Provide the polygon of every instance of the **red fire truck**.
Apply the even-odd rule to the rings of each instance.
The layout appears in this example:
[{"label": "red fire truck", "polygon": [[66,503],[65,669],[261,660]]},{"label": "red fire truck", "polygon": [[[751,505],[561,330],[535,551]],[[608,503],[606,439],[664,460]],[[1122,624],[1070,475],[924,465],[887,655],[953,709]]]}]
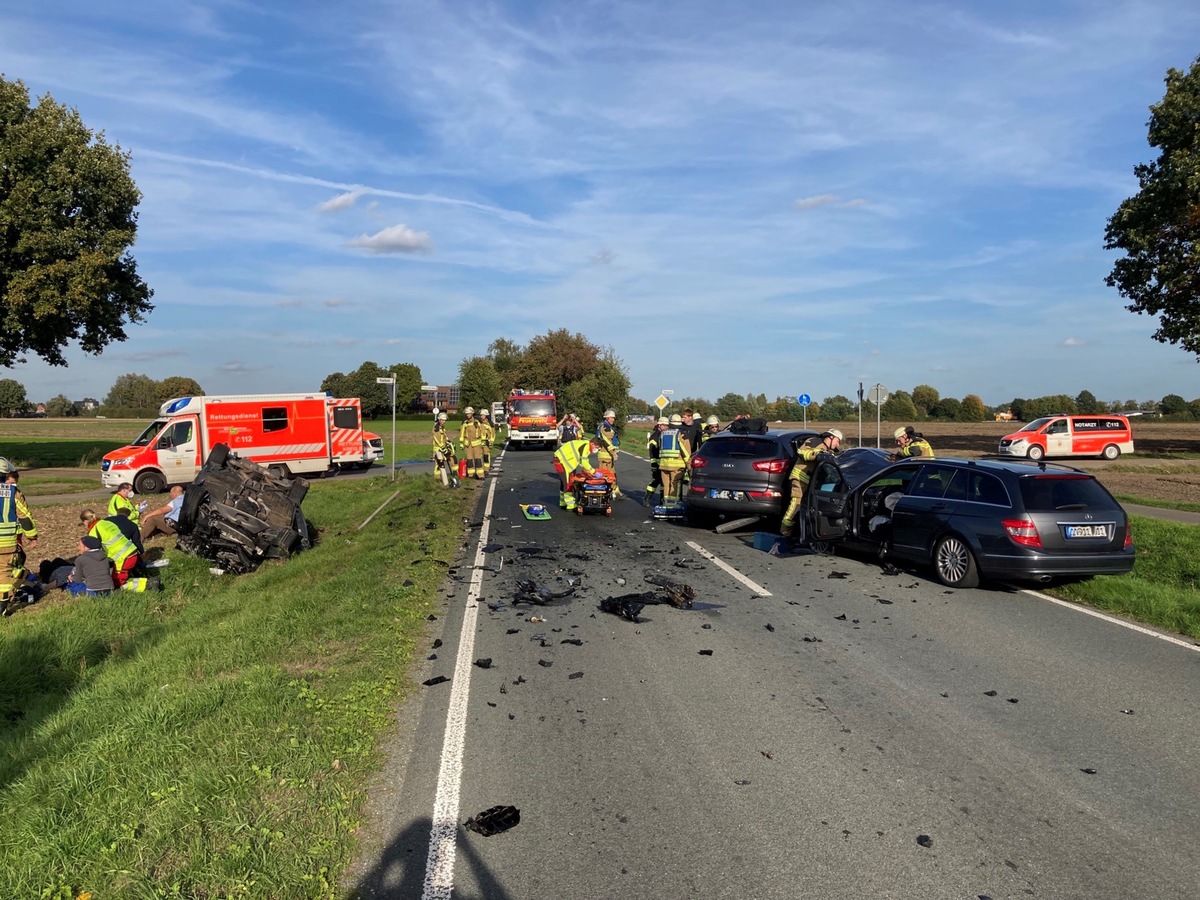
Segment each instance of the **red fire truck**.
[{"label": "red fire truck", "polygon": [[359,398],[335,399],[322,393],[206,396],[176,398],[163,403],[158,416],[132,444],[106,454],[101,463],[103,485],[112,490],[124,482],[132,482],[136,493],[160,493],[170,484],[190,483],[203,465],[214,445],[224,442],[232,452],[283,475],[323,475],[333,467],[365,463],[369,451],[372,462],[383,446],[369,448],[363,428]]},{"label": "red fire truck", "polygon": [[514,389],[508,397],[505,405],[508,425],[508,441],[515,446],[528,446],[534,443],[554,448],[558,440],[556,400],[553,392],[548,390],[532,390]]}]

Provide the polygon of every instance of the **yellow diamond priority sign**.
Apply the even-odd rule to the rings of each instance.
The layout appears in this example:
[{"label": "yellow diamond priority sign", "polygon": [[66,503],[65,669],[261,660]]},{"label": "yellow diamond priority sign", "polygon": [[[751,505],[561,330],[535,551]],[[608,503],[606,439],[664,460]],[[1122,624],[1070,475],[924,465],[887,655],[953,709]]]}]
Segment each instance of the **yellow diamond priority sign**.
[{"label": "yellow diamond priority sign", "polygon": [[655,404],[661,412],[668,405],[669,401],[666,397],[661,394],[654,400]]}]

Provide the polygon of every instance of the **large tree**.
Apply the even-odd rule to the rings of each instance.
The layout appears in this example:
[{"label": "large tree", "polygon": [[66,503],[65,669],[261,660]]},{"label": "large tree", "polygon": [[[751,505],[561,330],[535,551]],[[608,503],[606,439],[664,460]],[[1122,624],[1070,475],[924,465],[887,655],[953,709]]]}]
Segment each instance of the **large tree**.
[{"label": "large tree", "polygon": [[398,412],[408,412],[420,399],[421,389],[423,382],[421,370],[417,365],[410,363],[398,363],[392,365],[389,370],[396,379],[396,403]]},{"label": "large tree", "polygon": [[823,420],[830,422],[849,420],[855,416],[856,408],[851,400],[843,395],[833,395],[823,399],[820,404]]},{"label": "large tree", "polygon": [[[517,370],[517,382],[515,386],[531,390],[550,390],[560,394],[571,384],[587,376],[596,368],[601,358],[602,350],[580,333],[573,334],[563,328],[532,338],[528,345]],[[627,392],[623,391],[620,395],[609,399],[612,404],[623,400]]]},{"label": "large tree", "polygon": [[629,390],[631,383],[623,365],[610,348],[604,351],[601,359],[589,374],[569,385],[563,393],[563,404],[580,417],[581,421],[591,424],[599,422],[605,410],[611,408],[616,414],[617,427],[620,431],[630,411],[627,406]]},{"label": "large tree", "polygon": [[519,386],[517,380],[520,367],[524,357],[524,350],[517,343],[505,338],[496,338],[488,347],[487,356],[491,361],[499,378],[502,392],[506,394],[512,389]]},{"label": "large tree", "polygon": [[23,384],[11,378],[0,379],[0,417],[10,417],[24,413],[28,405],[26,390]]},{"label": "large tree", "polygon": [[504,399],[500,379],[491,358],[476,356],[461,361],[458,374],[459,402],[460,409],[470,405],[478,409],[490,409],[491,402]]},{"label": "large tree", "polygon": [[71,400],[62,394],[59,394],[49,400],[46,405],[46,413],[48,417],[78,417],[79,413],[78,409]]},{"label": "large tree", "polygon": [[1172,68],[1167,72],[1165,97],[1152,107],[1148,128],[1148,144],[1161,150],[1156,161],[1135,166],[1140,192],[1122,202],[1108,222],[1105,235],[1107,249],[1120,251],[1126,255],[1116,260],[1106,282],[1131,302],[1126,309],[1141,314],[1158,315],[1160,325],[1153,335],[1158,342],[1176,344],[1200,357],[1200,57],[1186,73]]},{"label": "large tree", "polygon": [[0,366],[10,367],[31,352],[52,365],[66,365],[63,351],[69,342],[76,339],[84,351],[96,355],[111,342],[125,340],[125,324],[141,322],[152,309],[150,288],[141,280],[129,249],[136,238],[136,208],[142,197],[129,173],[129,155],[85,127],[77,111],[63,107],[46,94],[33,107],[24,83],[0,78]]},{"label": "large tree", "polygon": [[157,410],[160,405],[158,397],[158,382],[143,374],[129,373],[118,377],[103,403],[105,407],[111,409],[138,410]]},{"label": "large tree", "polygon": [[170,399],[188,396],[204,396],[204,391],[197,381],[191,378],[183,376],[170,376],[157,383],[157,395],[160,403]]},{"label": "large tree", "polygon": [[940,399],[939,391],[930,385],[922,384],[913,388],[911,398],[919,418],[927,418]]}]

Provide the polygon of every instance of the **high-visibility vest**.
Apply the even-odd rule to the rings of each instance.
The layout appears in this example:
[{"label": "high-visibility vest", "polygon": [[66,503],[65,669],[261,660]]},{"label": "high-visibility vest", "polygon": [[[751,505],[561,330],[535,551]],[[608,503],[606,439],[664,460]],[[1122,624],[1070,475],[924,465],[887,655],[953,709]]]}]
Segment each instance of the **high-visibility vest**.
[{"label": "high-visibility vest", "polygon": [[0,483],[0,546],[15,546],[18,535],[22,534],[30,538],[37,538],[37,532],[23,495],[15,484]]},{"label": "high-visibility vest", "polygon": [[121,531],[114,523],[99,519],[92,527],[91,532],[100,539],[106,555],[118,568],[132,555],[137,554],[137,547]]},{"label": "high-visibility vest", "polygon": [[555,457],[563,467],[565,474],[570,474],[581,468],[589,474],[595,470],[589,458],[591,442],[585,439],[566,442],[556,451]]},{"label": "high-visibility vest", "polygon": [[685,456],[682,445],[682,434],[679,428],[668,428],[659,435],[659,460],[674,459],[681,459]]}]

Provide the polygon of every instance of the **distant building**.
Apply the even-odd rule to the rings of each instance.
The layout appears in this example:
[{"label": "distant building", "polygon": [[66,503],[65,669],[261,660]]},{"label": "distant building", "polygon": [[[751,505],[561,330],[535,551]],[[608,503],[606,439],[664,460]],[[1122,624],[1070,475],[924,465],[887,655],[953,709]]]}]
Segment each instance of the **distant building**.
[{"label": "distant building", "polygon": [[418,405],[421,412],[432,412],[434,408],[452,414],[458,412],[459,404],[459,388],[455,385],[446,386],[428,385],[422,385]]}]

